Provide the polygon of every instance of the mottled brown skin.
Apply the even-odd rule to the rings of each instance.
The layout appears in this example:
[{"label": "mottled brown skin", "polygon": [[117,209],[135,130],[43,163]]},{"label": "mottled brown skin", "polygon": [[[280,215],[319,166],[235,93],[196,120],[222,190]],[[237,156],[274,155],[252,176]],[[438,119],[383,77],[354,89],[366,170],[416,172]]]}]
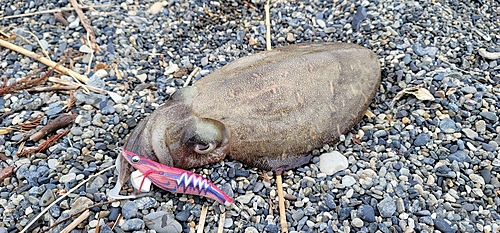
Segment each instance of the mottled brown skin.
[{"label": "mottled brown skin", "polygon": [[[380,66],[376,55],[370,50],[353,44],[337,43],[311,43],[283,47],[236,60],[197,82],[192,86],[177,91],[167,103],[159,108],[148,118],[142,121],[129,137],[125,149],[162,163],[181,168],[190,168],[216,162],[223,159],[226,155],[245,164],[263,169],[279,172],[297,167],[309,162],[312,150],[327,144],[337,142],[340,135],[344,134],[360,121],[379,86],[380,80]],[[128,168],[128,163],[122,160],[122,170]]]}]

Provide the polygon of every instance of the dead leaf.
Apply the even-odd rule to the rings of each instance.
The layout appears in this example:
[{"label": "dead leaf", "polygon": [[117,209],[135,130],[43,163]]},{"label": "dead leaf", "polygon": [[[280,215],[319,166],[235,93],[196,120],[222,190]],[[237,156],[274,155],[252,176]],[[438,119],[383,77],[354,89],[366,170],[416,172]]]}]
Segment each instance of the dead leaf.
[{"label": "dead leaf", "polygon": [[396,100],[397,100],[406,94],[410,94],[414,95],[417,99],[422,100],[428,100],[432,101],[435,100],[434,96],[426,89],[420,86],[416,86],[414,87],[406,88],[399,92],[395,97],[391,104],[391,108],[393,107]]}]

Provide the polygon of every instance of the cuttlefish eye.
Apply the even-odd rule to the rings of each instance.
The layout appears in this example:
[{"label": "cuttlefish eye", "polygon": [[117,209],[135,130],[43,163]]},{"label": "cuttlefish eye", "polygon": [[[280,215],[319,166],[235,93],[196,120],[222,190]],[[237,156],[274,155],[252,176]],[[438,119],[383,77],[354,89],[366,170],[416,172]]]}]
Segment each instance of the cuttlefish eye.
[{"label": "cuttlefish eye", "polygon": [[132,158],[132,162],[135,163],[139,163],[140,161],[140,157],[138,156],[133,156]]},{"label": "cuttlefish eye", "polygon": [[213,151],[217,146],[217,142],[213,141],[207,144],[196,144],[194,150],[196,153],[201,154],[207,154]]}]

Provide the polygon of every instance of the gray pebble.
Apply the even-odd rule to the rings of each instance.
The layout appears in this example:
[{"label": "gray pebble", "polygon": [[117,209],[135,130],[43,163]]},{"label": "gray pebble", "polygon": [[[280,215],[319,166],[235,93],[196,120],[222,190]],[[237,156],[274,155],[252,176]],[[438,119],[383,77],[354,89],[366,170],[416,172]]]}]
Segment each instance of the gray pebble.
[{"label": "gray pebble", "polygon": [[468,138],[473,139],[478,136],[478,133],[477,133],[471,129],[469,128],[463,128],[462,131]]},{"label": "gray pebble", "polygon": [[439,230],[444,233],[453,233],[457,231],[453,228],[451,226],[445,219],[439,217],[435,219],[434,218],[434,222],[435,228]]},{"label": "gray pebble", "polygon": [[458,130],[455,123],[452,119],[448,118],[444,118],[439,124],[440,129],[444,132],[447,133],[454,133]]},{"label": "gray pebble", "polygon": [[233,219],[231,218],[225,218],[224,224],[224,228],[231,228],[233,225]]},{"label": "gray pebble", "polygon": [[430,135],[426,133],[422,133],[418,135],[415,140],[414,143],[415,146],[425,146],[430,139]]},{"label": "gray pebble", "polygon": [[156,199],[155,199],[151,197],[143,197],[136,200],[135,201],[136,205],[137,203],[137,207],[139,210],[148,209],[152,208],[152,207],[156,206],[157,202]]},{"label": "gray pebble", "polygon": [[189,209],[185,209],[179,212],[175,215],[175,219],[177,219],[179,221],[183,222],[187,221],[188,217],[189,219],[190,214],[190,210]]},{"label": "gray pebble", "polygon": [[125,220],[123,224],[121,225],[121,229],[125,231],[137,231],[143,228],[144,224],[144,221],[141,219],[135,218],[133,219]]},{"label": "gray pebble", "polygon": [[298,209],[292,214],[292,218],[296,221],[298,221],[303,218],[304,214],[305,215],[302,209]]},{"label": "gray pebble", "polygon": [[391,217],[396,211],[396,204],[395,206],[394,201],[391,197],[387,197],[377,204],[377,207],[382,217]]},{"label": "gray pebble", "polygon": [[496,123],[498,121],[498,117],[495,113],[491,112],[480,112],[480,115],[490,121]]},{"label": "gray pebble", "polygon": [[125,219],[130,219],[136,216],[138,211],[138,209],[137,204],[133,201],[129,201],[125,203],[122,208],[122,214]]},{"label": "gray pebble", "polygon": [[464,152],[462,151],[458,151],[452,154],[448,155],[448,159],[452,162],[452,161],[463,162],[471,162],[471,157]]},{"label": "gray pebble", "polygon": [[358,215],[362,220],[370,223],[375,222],[375,212],[372,206],[368,205],[362,205],[358,208],[357,213]]},{"label": "gray pebble", "polygon": [[159,233],[178,233],[182,232],[182,225],[177,221],[174,218],[171,214],[165,211],[156,211],[158,212],[153,212],[148,214],[144,216],[144,220],[146,224],[147,227]]},{"label": "gray pebble", "polygon": [[41,207],[45,207],[51,204],[56,198],[52,190],[48,189],[47,189],[42,196],[39,201],[39,204]]}]

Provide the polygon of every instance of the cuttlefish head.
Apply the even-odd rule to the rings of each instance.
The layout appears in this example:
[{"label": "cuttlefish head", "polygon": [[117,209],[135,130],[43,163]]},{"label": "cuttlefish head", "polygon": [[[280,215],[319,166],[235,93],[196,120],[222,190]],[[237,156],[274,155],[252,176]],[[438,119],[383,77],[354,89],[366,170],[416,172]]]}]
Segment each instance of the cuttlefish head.
[{"label": "cuttlefish head", "polygon": [[[197,87],[186,87],[174,93],[170,99],[147,118],[142,120],[132,132],[126,142],[123,149],[140,155],[148,159],[173,167],[185,169],[196,167],[216,162],[221,160],[227,155],[230,133],[222,123],[216,120],[197,117],[191,110],[191,104],[198,92]],[[127,160],[120,156],[119,179],[123,182],[127,180],[129,176],[131,167]]]}]

